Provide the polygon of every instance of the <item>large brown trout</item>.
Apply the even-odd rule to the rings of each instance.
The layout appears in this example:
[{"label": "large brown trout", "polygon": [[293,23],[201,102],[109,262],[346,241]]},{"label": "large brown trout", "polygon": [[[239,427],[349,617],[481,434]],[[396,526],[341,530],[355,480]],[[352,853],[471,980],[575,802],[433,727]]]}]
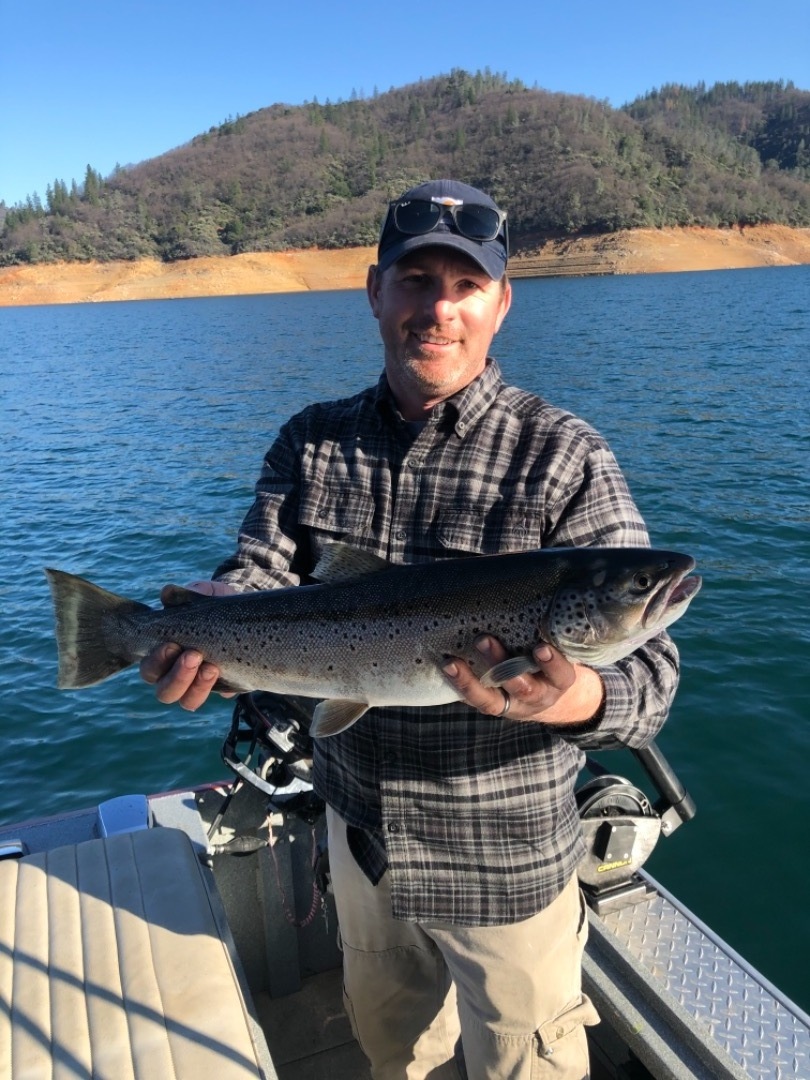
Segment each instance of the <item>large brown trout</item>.
[{"label": "large brown trout", "polygon": [[[561,548],[397,566],[339,543],[329,548],[313,574],[320,583],[216,598],[178,589],[172,605],[158,610],[106,591],[85,580],[57,570],[46,570],[55,606],[59,660],[58,686],[67,689],[94,685],[137,661],[168,640],[199,652],[222,671],[217,689],[244,692],[262,690],[322,699],[314,714],[313,734],[322,737],[340,732],[374,706],[436,706],[458,699],[440,669],[450,656],[464,658],[490,686],[535,669],[531,649],[544,640],[573,661],[600,668],[623,658],[682,616],[702,580],[689,574],[696,564],[688,555],[645,548]],[[482,634],[495,635],[514,656],[485,673],[473,642]]]}]

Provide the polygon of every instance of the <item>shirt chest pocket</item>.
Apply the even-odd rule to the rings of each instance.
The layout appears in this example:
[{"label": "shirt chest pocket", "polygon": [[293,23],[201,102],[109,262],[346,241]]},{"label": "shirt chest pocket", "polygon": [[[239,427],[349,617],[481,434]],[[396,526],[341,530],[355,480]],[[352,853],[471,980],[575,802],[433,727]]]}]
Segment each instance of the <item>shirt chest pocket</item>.
[{"label": "shirt chest pocket", "polygon": [[314,554],[317,560],[326,545],[339,541],[351,544],[369,535],[374,516],[374,503],[370,498],[354,493],[338,492],[334,493],[322,491],[302,500],[299,510],[299,524],[309,530]]},{"label": "shirt chest pocket", "polygon": [[510,501],[486,506],[452,506],[442,509],[437,518],[437,538],[441,546],[449,552],[457,552],[461,554],[494,554],[537,549],[542,546],[542,526],[540,514],[535,506],[527,502]]}]

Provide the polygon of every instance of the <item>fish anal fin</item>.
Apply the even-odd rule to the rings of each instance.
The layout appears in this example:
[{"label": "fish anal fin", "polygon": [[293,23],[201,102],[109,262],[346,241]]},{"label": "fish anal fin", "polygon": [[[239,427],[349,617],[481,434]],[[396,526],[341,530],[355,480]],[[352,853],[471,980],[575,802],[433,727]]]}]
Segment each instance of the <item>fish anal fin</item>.
[{"label": "fish anal fin", "polygon": [[211,691],[222,694],[233,695],[251,692],[251,688],[236,685],[232,682],[221,677],[217,679]]},{"label": "fish anal fin", "polygon": [[310,727],[310,735],[315,738],[326,738],[337,734],[348,729],[367,712],[370,707],[368,703],[341,699],[330,699],[321,702],[315,707],[312,723]]},{"label": "fish anal fin", "polygon": [[180,606],[191,603],[197,603],[201,601],[207,601],[212,598],[194,590],[181,586],[172,584],[164,587],[161,592],[161,602],[165,608]]},{"label": "fish anal fin", "polygon": [[484,686],[489,687],[499,686],[509,680],[527,674],[532,674],[538,672],[540,668],[532,656],[514,656],[493,666],[482,676],[481,681]]},{"label": "fish anal fin", "polygon": [[362,551],[342,542],[335,542],[325,548],[312,573],[312,577],[323,583],[331,583],[351,581],[373,573],[377,573],[390,568],[390,564],[383,558],[372,553]]}]

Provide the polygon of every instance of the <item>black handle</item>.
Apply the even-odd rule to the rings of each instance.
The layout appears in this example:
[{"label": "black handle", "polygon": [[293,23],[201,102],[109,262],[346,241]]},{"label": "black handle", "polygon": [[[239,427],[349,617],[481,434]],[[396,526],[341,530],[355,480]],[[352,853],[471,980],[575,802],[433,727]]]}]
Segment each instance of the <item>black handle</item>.
[{"label": "black handle", "polygon": [[655,786],[663,801],[656,809],[663,817],[666,810],[673,809],[681,821],[673,821],[670,814],[670,833],[679,823],[691,820],[696,815],[696,805],[655,742],[654,741],[640,749],[633,749],[633,753]]}]

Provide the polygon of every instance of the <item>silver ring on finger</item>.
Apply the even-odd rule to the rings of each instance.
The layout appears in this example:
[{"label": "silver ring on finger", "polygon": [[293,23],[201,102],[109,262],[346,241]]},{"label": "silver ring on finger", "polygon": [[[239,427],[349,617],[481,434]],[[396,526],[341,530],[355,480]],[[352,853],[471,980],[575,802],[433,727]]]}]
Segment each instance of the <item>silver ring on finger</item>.
[{"label": "silver ring on finger", "polygon": [[504,703],[501,712],[497,714],[500,718],[506,716],[509,712],[512,701],[510,694],[502,687],[499,687],[504,698]]}]

